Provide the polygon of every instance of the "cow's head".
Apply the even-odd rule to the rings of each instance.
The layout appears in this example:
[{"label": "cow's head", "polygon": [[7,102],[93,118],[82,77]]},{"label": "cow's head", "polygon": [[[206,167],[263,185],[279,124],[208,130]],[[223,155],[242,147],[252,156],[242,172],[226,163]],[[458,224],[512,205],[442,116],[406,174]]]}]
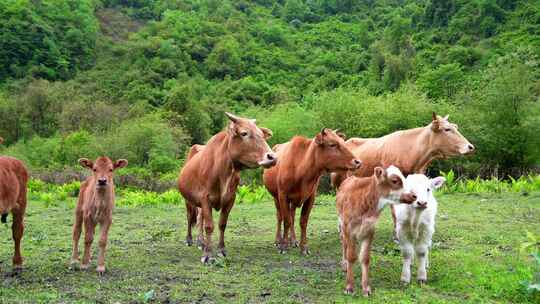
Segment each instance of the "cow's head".
[{"label": "cow's head", "polygon": [[442,157],[446,157],[458,155],[466,155],[474,152],[475,148],[458,130],[458,126],[455,124],[448,121],[448,116],[442,117],[433,112],[432,123],[431,121],[430,127],[433,134],[431,143],[433,147]]},{"label": "cow's head", "polygon": [[415,194],[417,198],[414,202],[412,206],[421,210],[433,206],[437,203],[433,194],[434,191],[442,186],[445,182],[445,178],[441,176],[431,179],[426,176],[422,174],[414,174],[407,176],[405,183],[405,189]]},{"label": "cow's head", "polygon": [[410,204],[414,202],[417,198],[413,192],[405,190],[405,178],[400,170],[392,165],[385,169],[381,167],[376,167],[374,170],[374,174],[381,194],[381,198],[387,203],[392,204],[403,203]]},{"label": "cow's head", "polygon": [[96,184],[96,189],[101,190],[105,189],[109,186],[113,184],[113,174],[114,170],[127,166],[128,161],[124,159],[120,159],[114,162],[108,157],[103,156],[100,157],[94,162],[86,158],[79,159],[79,163],[82,167],[87,169],[92,170],[95,180]]},{"label": "cow's head", "polygon": [[268,139],[272,136],[271,130],[266,128],[258,127],[253,119],[242,118],[229,113],[225,113],[231,122],[228,127],[228,132],[230,140],[228,149],[232,159],[236,163],[249,168],[255,168],[259,166],[266,168],[274,166],[277,161],[277,156],[270,148],[266,141]]},{"label": "cow's head", "polygon": [[325,169],[329,171],[348,170],[357,170],[361,165],[361,161],[355,158],[353,154],[345,144],[344,137],[346,136],[336,130],[332,130],[327,128],[324,128],[316,135],[314,140],[317,146],[317,161],[324,165]]}]

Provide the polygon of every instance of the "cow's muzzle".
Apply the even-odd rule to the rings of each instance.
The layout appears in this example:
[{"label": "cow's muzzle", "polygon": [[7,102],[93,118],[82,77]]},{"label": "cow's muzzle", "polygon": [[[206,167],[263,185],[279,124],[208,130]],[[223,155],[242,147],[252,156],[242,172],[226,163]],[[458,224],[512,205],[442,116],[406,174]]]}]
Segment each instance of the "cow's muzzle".
[{"label": "cow's muzzle", "polygon": [[258,162],[259,165],[265,168],[269,168],[273,166],[277,163],[277,157],[275,153],[271,152],[272,153],[266,153],[263,160]]},{"label": "cow's muzzle", "polygon": [[103,187],[107,186],[107,179],[103,178],[99,178],[101,179],[98,179],[97,184],[99,187]]}]

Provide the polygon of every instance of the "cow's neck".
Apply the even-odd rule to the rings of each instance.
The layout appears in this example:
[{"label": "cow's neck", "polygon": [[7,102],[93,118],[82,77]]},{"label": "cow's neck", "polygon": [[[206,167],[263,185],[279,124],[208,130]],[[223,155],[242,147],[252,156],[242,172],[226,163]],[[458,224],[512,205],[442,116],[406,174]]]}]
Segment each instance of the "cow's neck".
[{"label": "cow's neck", "polygon": [[317,151],[318,147],[314,140],[312,140],[308,147],[301,162],[297,165],[297,171],[302,177],[305,182],[309,184],[315,184],[323,173],[325,169],[324,165],[321,161],[317,159]]},{"label": "cow's neck", "polygon": [[403,157],[403,163],[401,166],[404,174],[421,173],[425,173],[426,169],[433,160],[437,158],[438,152],[433,147],[433,133],[431,130],[431,126],[425,126],[427,127],[418,128],[402,131],[399,137],[410,145],[406,153],[400,156]]},{"label": "cow's neck", "polygon": [[206,151],[214,151],[213,161],[218,162],[214,164],[214,170],[218,171],[213,173],[219,177],[219,179],[224,181],[231,177],[232,174],[241,170],[242,166],[233,160],[230,154],[230,150],[229,146],[230,142],[230,138],[229,134],[225,131],[223,131],[222,140],[220,141],[213,141],[207,145]]},{"label": "cow's neck", "polygon": [[95,205],[98,209],[103,209],[108,208],[108,204],[112,197],[114,197],[114,192],[113,185],[109,185],[109,186],[102,188],[103,189],[98,188],[94,190],[94,199],[93,201]]}]

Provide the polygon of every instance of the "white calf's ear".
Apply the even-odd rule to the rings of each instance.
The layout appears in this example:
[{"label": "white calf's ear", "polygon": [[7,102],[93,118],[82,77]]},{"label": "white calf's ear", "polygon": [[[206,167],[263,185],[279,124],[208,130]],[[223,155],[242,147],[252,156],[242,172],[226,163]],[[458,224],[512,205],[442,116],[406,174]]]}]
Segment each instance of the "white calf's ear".
[{"label": "white calf's ear", "polygon": [[445,182],[445,178],[441,176],[434,178],[430,180],[432,188],[435,189],[437,189],[441,187]]}]

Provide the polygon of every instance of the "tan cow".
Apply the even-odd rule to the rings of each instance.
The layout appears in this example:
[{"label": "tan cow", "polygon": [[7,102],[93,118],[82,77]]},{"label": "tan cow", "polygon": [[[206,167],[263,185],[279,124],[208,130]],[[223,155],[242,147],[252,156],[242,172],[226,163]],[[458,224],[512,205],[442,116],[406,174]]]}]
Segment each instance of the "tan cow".
[{"label": "tan cow", "polygon": [[128,161],[124,159],[120,159],[114,162],[108,157],[103,156],[98,158],[95,162],[85,158],[79,159],[79,164],[84,168],[90,169],[94,173],[81,184],[77,205],[75,212],[75,221],[73,227],[73,249],[71,261],[71,267],[75,268],[79,266],[79,251],[78,246],[81,233],[81,229],[84,224],[85,231],[84,251],[81,269],[88,269],[91,257],[91,246],[93,242],[95,228],[99,223],[100,227],[99,252],[97,264],[97,271],[100,276],[105,272],[105,254],[108,238],[108,232],[112,222],[112,214],[114,206],[115,196],[115,188],[113,178],[113,174],[114,170],[127,166]]},{"label": "tan cow", "polygon": [[[290,142],[275,147],[278,158],[277,166],[264,170],[263,180],[266,187],[274,198],[277,211],[276,243],[283,254],[290,244],[297,246],[294,228],[294,220],[296,208],[302,207],[300,224],[301,228],[301,238],[300,245],[302,254],[309,254],[307,243],[307,227],[309,216],[313,205],[321,175],[325,172],[338,170],[357,169],[361,164],[346,146],[344,140],[334,131],[325,128],[312,139],[299,136],[294,137]],[[281,235],[281,225],[283,221],[283,235]],[[289,240],[289,229],[291,236]]]},{"label": "tan cow", "polygon": [[[475,148],[458,130],[458,126],[448,121],[448,115],[443,118],[433,113],[431,124],[423,127],[395,132],[379,138],[350,138],[346,143],[356,157],[362,160],[362,165],[360,169],[355,171],[354,175],[358,177],[366,177],[371,175],[376,166],[387,167],[393,164],[399,168],[405,176],[415,173],[424,173],[433,160],[446,158],[461,155],[473,154]],[[332,186],[338,188],[343,180],[352,173],[343,171],[331,174]],[[392,216],[395,229],[395,213],[392,206]],[[394,239],[397,239],[395,233],[394,228]]]},{"label": "tan cow", "polygon": [[[369,281],[369,270],[371,243],[374,237],[376,223],[383,208],[388,204],[406,203],[411,204],[417,199],[413,193],[405,193],[403,189],[405,180],[399,169],[392,165],[386,170],[380,167],[374,168],[374,174],[370,177],[359,178],[354,176],[347,178],[339,189],[336,196],[336,204],[339,220],[339,226],[343,257],[342,262],[343,270],[347,273],[346,278],[347,284],[344,292],[351,295],[354,291],[354,279],[353,266],[359,257],[362,264],[362,286],[364,296],[369,296],[371,292]],[[360,256],[357,250],[357,242],[361,245]]]},{"label": "tan cow", "polygon": [[225,256],[224,234],[230,210],[233,206],[240,177],[239,173],[241,169],[273,166],[277,160],[276,156],[265,141],[273,134],[269,129],[257,127],[254,120],[238,117],[229,113],[225,113],[231,122],[227,129],[213,136],[199,152],[191,151],[190,156],[179,174],[178,187],[186,202],[188,216],[188,232],[186,243],[191,244],[191,228],[197,220],[196,207],[201,208],[200,225],[204,228],[205,234],[201,262],[206,263],[210,261],[212,253],[211,238],[214,228],[212,214],[212,209],[221,210],[219,223],[220,235],[218,248],[220,255]]},{"label": "tan cow", "polygon": [[[12,235],[14,242],[14,247],[13,266],[15,271],[22,269],[23,259],[21,255],[21,241],[24,231],[24,219],[27,202],[27,186],[29,175],[27,170],[22,162],[14,158],[1,156],[0,159],[0,213],[2,222],[5,223],[8,213],[11,213],[13,217],[12,228]],[[1,137],[0,142],[4,142]]]}]

